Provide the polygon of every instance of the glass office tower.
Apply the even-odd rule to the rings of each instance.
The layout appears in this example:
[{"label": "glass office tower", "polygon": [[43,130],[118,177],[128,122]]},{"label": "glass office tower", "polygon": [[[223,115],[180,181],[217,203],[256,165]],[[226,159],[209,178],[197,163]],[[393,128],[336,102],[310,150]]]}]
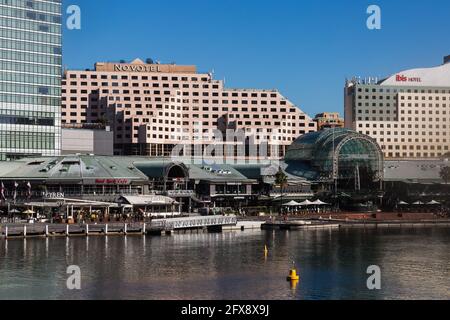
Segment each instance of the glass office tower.
[{"label": "glass office tower", "polygon": [[62,21],[61,12],[61,0],[0,0],[0,160],[12,160],[28,156],[50,156],[59,155],[61,147],[61,71],[62,59],[61,36]]}]

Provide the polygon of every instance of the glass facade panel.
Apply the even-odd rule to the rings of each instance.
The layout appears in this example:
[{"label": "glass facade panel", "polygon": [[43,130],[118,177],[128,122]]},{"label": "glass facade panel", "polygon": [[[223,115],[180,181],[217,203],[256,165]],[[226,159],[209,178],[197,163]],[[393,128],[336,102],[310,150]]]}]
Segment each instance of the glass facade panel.
[{"label": "glass facade panel", "polygon": [[61,56],[61,0],[0,0],[0,160],[11,160],[29,155],[55,156],[60,154],[61,134],[61,78],[62,72],[61,65],[62,61]]}]

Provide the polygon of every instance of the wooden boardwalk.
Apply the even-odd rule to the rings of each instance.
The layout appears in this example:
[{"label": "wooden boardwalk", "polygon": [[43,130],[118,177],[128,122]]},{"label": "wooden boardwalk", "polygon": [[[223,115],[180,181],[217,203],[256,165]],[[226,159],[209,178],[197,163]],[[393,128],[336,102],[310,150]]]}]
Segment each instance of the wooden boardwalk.
[{"label": "wooden boardwalk", "polygon": [[236,225],[237,221],[236,216],[197,216],[193,217],[166,219],[160,219],[154,220],[148,223],[141,222],[133,223],[100,223],[78,224],[45,224],[41,223],[31,224],[8,224],[0,225],[0,237],[9,238],[44,237],[65,236],[117,235],[148,234],[160,235],[163,233],[170,233],[177,230],[198,229],[206,229],[221,230],[222,226]]}]

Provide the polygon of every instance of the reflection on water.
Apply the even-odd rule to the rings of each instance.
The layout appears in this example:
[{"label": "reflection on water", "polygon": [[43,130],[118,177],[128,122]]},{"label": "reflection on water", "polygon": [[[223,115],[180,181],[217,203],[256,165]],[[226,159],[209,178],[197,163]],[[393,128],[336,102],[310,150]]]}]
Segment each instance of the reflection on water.
[{"label": "reflection on water", "polygon": [[[180,234],[169,237],[115,236],[86,238],[82,237],[16,240],[0,241],[0,299],[228,299],[412,299],[450,299],[450,230],[446,228],[425,228],[421,229],[380,229],[360,230],[350,229],[284,232],[274,231],[252,231],[215,234]],[[382,291],[369,291],[366,287],[366,268],[371,265],[379,265],[382,271]],[[82,272],[82,291],[69,291],[66,287],[66,268],[71,265],[79,265]],[[286,278],[294,260],[301,279],[298,283],[287,282]]]}]

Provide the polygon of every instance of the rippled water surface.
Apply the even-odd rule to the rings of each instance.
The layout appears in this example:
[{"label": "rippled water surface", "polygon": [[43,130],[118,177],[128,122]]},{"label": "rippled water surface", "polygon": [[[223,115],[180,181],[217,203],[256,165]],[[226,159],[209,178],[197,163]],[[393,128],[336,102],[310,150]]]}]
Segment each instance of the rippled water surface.
[{"label": "rippled water surface", "polygon": [[[0,299],[227,299],[262,299],[266,300],[305,299],[450,299],[450,228],[420,228],[416,229],[351,229],[283,232],[275,231],[251,231],[214,234],[179,234],[169,237],[122,236],[36,239],[0,241]],[[367,277],[366,270],[369,265],[379,265],[382,272],[382,289],[378,291],[369,291],[366,286]],[[68,265],[78,265],[82,271],[81,291],[69,291],[66,286]],[[293,260],[296,264],[302,278],[295,289],[285,280]],[[269,255],[264,257],[264,245],[269,247]]]}]

